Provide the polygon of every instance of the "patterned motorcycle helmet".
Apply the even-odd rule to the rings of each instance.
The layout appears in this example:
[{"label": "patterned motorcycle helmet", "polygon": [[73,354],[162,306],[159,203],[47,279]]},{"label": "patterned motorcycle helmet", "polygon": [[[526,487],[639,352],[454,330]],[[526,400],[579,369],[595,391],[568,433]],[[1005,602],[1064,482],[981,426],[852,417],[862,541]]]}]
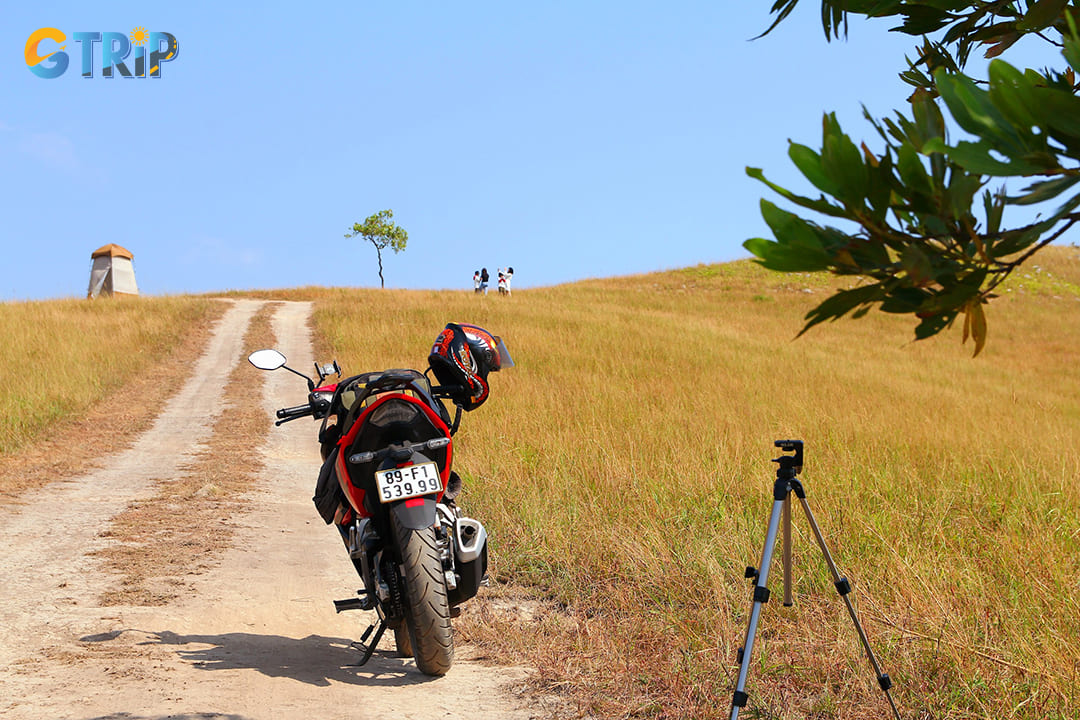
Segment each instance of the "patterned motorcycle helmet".
[{"label": "patterned motorcycle helmet", "polygon": [[471,411],[484,403],[489,395],[488,373],[513,366],[513,362],[502,340],[480,327],[463,323],[449,323],[436,339],[428,359],[429,364],[441,385],[457,388],[451,394],[451,399],[464,410]]}]

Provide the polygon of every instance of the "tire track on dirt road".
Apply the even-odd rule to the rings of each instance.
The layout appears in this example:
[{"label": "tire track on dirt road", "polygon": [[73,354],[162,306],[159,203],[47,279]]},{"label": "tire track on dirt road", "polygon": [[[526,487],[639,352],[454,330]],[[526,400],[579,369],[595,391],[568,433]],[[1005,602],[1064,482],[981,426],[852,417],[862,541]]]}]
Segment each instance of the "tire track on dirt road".
[{"label": "tire track on dirt road", "polygon": [[[523,669],[485,667],[472,660],[466,646],[448,676],[436,679],[419,674],[412,661],[395,657],[387,642],[363,669],[354,666],[358,654],[348,646],[370,622],[370,613],[334,614],[331,599],[352,596],[359,582],[334,530],[322,524],[310,500],[319,461],[314,422],[298,421],[273,429],[263,449],[264,466],[249,497],[250,512],[232,519],[238,540],[213,569],[184,579],[193,592],[163,607],[96,606],[97,599],[111,578],[101,575],[100,562],[88,554],[109,541],[99,535],[130,500],[153,494],[154,478],[174,477],[200,448],[220,406],[224,378],[243,357],[242,339],[247,324],[263,302],[240,300],[225,314],[188,384],[133,447],[86,476],[48,488],[24,506],[0,510],[0,529],[6,545],[0,553],[0,574],[9,579],[0,597],[0,715],[21,720],[215,718],[235,720],[313,718],[536,718],[553,716],[550,710],[525,706],[511,689],[527,675]],[[282,303],[273,318],[279,346],[295,369],[312,367],[308,303]],[[241,398],[262,403],[271,422],[273,408],[304,403],[307,387],[290,372],[265,373],[265,391],[256,395],[251,388],[237,388]]]}]

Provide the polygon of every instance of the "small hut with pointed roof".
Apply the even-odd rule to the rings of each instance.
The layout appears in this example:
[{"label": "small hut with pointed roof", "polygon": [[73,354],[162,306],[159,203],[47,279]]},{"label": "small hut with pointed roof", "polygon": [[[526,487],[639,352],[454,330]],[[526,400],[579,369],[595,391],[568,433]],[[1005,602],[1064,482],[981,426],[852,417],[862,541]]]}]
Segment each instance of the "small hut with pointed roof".
[{"label": "small hut with pointed roof", "polygon": [[91,274],[87,298],[93,299],[103,294],[107,296],[120,295],[138,295],[133,265],[133,254],[121,246],[110,243],[96,250],[91,254],[92,262]]}]

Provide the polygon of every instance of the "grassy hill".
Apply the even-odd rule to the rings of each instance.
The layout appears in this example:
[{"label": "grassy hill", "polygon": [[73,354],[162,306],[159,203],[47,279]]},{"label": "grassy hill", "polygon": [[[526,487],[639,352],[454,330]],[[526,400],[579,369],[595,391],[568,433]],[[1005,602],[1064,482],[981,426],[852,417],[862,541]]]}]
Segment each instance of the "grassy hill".
[{"label": "grassy hill", "polygon": [[[914,344],[912,321],[877,313],[816,328],[795,341],[803,316],[837,282],[824,276],[780,276],[743,262],[516,291],[512,299],[461,292],[319,289],[266,292],[265,297],[316,300],[315,326],[320,359],[336,357],[347,373],[424,364],[433,339],[447,321],[475,322],[504,337],[518,365],[491,377],[492,398],[464,419],[456,441],[456,467],[466,480],[462,504],[491,531],[495,581],[488,597],[531,598],[537,613],[502,613],[507,603],[478,603],[463,614],[458,631],[496,658],[529,662],[541,670],[539,682],[560,689],[599,717],[727,717],[752,592],[743,568],[758,564],[772,502],[774,439],[804,439],[806,493],[838,566],[853,581],[855,601],[905,718],[1072,718],[1080,704],[1080,388],[1076,371],[1080,332],[1080,250],[1050,247],[988,307],[989,345],[975,360],[957,330]],[[794,509],[795,607],[782,608],[778,557],[757,641],[745,717],[885,718],[887,708],[800,510]],[[205,300],[194,298],[186,322],[206,316]],[[45,346],[37,357],[44,367],[62,367]],[[24,308],[2,305],[1,324]],[[89,322],[80,309],[69,314],[74,327]],[[3,402],[27,403],[31,389]]]},{"label": "grassy hill", "polygon": [[[912,321],[877,313],[820,327],[795,341],[804,312],[823,299],[834,281],[824,276],[784,277],[743,262],[516,292],[512,298],[446,292],[344,291],[320,295],[315,324],[326,348],[349,372],[423,362],[429,345],[445,320],[472,321],[504,336],[518,366],[492,377],[493,399],[463,420],[455,457],[467,481],[463,504],[491,528],[499,581],[535,587],[563,616],[535,622],[495,615],[467,623],[468,634],[500,652],[538,664],[549,682],[584,693],[600,715],[726,717],[751,597],[744,566],[758,564],[772,501],[774,439],[799,438],[806,442],[804,485],[840,569],[850,577],[873,644],[908,717],[1072,717],[1080,702],[1076,660],[1080,655],[1080,401],[1075,347],[1080,346],[1080,252],[1064,247],[1046,252],[989,307],[990,342],[977,360],[955,332],[914,344]],[[887,707],[799,508],[795,508],[795,607],[766,606],[748,690],[759,717],[884,717]]]}]

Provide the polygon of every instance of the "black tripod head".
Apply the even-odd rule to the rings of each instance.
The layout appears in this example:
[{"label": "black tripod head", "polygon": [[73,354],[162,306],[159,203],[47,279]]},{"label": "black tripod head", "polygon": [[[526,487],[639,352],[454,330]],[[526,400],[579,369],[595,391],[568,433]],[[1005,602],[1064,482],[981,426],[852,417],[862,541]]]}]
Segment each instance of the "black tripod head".
[{"label": "black tripod head", "polygon": [[784,452],[793,452],[793,455],[784,455],[773,459],[773,462],[778,463],[779,467],[777,471],[778,478],[794,478],[797,474],[801,472],[803,464],[803,442],[800,440],[777,440],[773,444]]}]

